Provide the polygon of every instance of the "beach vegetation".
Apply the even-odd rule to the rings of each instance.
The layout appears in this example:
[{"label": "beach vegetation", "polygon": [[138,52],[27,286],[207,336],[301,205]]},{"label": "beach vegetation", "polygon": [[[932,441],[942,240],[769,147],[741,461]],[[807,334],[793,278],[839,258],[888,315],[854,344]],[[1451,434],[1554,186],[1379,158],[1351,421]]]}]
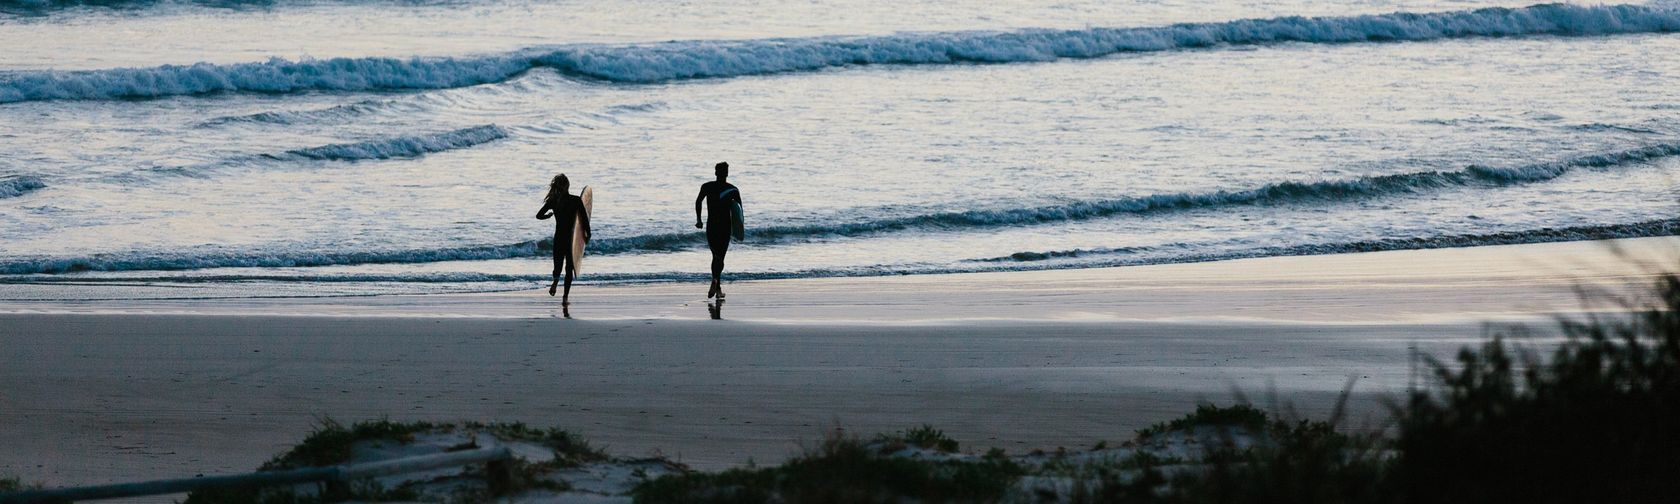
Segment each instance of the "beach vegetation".
[{"label": "beach vegetation", "polygon": [[357,422],[347,427],[331,418],[321,418],[308,436],[292,449],[262,465],[258,471],[270,471],[342,464],[350,461],[353,455],[352,448],[357,441],[390,441],[402,443],[412,442],[416,433],[432,430],[438,426],[428,422],[393,422],[387,419]]},{"label": "beach vegetation", "polygon": [[954,453],[959,451],[959,443],[946,435],[943,431],[928,424],[925,424],[893,434],[879,434],[876,439],[877,443],[889,446],[912,446],[920,449],[936,451],[946,453]]},{"label": "beach vegetation", "polygon": [[[984,457],[976,460],[958,459],[938,460],[893,456],[893,448],[877,443],[866,443],[836,429],[815,447],[779,466],[754,469],[736,469],[715,473],[688,472],[647,481],[634,490],[635,501],[642,503],[760,503],[769,502],[834,503],[941,502],[995,502],[1002,498],[1023,471],[1019,465],[1004,457]],[[937,446],[941,435],[922,438]],[[938,432],[924,428],[925,433]]]},{"label": "beach vegetation", "polygon": [[1564,341],[1545,358],[1528,346],[1511,343],[1534,334],[1523,327],[1504,327],[1479,349],[1464,348],[1456,357],[1456,366],[1430,360],[1437,387],[1412,393],[1394,408],[1399,430],[1394,444],[1399,458],[1394,475],[1399,493],[1409,502],[1672,502],[1680,492],[1680,334],[1680,277],[1664,274],[1649,295],[1630,299],[1598,294],[1595,298],[1612,302],[1618,315],[1597,315],[1559,321]]},{"label": "beach vegetation", "polygon": [[1264,411],[1246,403],[1239,403],[1223,407],[1211,404],[1200,404],[1195,411],[1180,418],[1165,422],[1157,423],[1135,432],[1138,439],[1148,439],[1174,432],[1192,434],[1203,428],[1231,428],[1249,432],[1260,432],[1268,428],[1268,416]]},{"label": "beach vegetation", "polygon": [[39,483],[31,484],[25,483],[22,479],[15,477],[0,477],[0,492],[13,492],[35,490],[43,488]]},{"label": "beach vegetation", "polygon": [[[467,441],[443,448],[446,452],[479,448],[479,435],[487,435],[504,442],[523,442],[549,448],[555,454],[552,459],[534,462],[518,458],[502,463],[494,476],[485,466],[466,466],[460,475],[432,479],[428,484],[444,484],[448,502],[487,502],[503,494],[539,490],[561,492],[571,489],[565,481],[549,477],[556,470],[608,459],[605,453],[574,434],[557,428],[539,429],[520,423],[465,423],[395,422],[385,419],[356,422],[348,426],[328,418],[320,420],[310,434],[291,449],[263,464],[258,471],[276,471],[353,463],[357,443],[414,443],[419,435],[464,431],[472,434]],[[373,502],[435,500],[435,492],[422,493],[409,484],[388,489],[375,480],[313,484],[288,487],[203,489],[189,493],[186,504],[299,504],[348,501]],[[493,479],[501,481],[500,488],[494,489],[487,483]]]},{"label": "beach vegetation", "polygon": [[586,440],[568,431],[557,428],[534,428],[522,423],[491,423],[465,422],[459,427],[471,431],[488,433],[506,441],[526,441],[553,449],[556,456],[554,467],[573,467],[586,463],[605,460],[609,457],[604,450],[594,447]]}]

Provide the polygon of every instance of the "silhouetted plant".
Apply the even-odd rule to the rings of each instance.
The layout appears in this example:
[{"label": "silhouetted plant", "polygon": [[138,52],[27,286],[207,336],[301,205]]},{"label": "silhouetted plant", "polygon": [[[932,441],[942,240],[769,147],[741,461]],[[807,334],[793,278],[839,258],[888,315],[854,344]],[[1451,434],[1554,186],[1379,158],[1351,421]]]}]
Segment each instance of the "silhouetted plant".
[{"label": "silhouetted plant", "polygon": [[948,453],[953,453],[959,451],[959,443],[946,435],[943,431],[928,424],[924,424],[918,427],[910,429],[904,432],[902,437],[909,444],[925,449],[931,449]]},{"label": "silhouetted plant", "polygon": [[1243,429],[1254,432],[1261,432],[1268,427],[1268,417],[1265,412],[1243,402],[1227,407],[1222,407],[1210,404],[1199,404],[1195,412],[1169,422],[1161,422],[1137,431],[1136,436],[1141,439],[1151,438],[1170,432],[1188,432],[1198,427],[1223,427]]},{"label": "silhouetted plant", "polygon": [[1021,468],[1006,458],[986,457],[976,461],[933,461],[889,456],[876,447],[836,431],[829,434],[818,446],[779,466],[761,469],[737,469],[715,474],[695,473],[667,476],[641,484],[635,491],[636,503],[759,503],[766,502],[855,504],[909,502],[945,503],[996,502],[1022,473]]},{"label": "silhouetted plant", "polygon": [[1664,275],[1657,286],[1654,297],[1640,304],[1624,302],[1628,316],[1594,316],[1581,320],[1565,320],[1559,325],[1566,339],[1545,361],[1531,351],[1509,345],[1505,340],[1522,329],[1504,330],[1479,350],[1464,349],[1458,354],[1458,368],[1430,361],[1441,383],[1439,389],[1414,392],[1396,413],[1400,425],[1397,474],[1409,503],[1457,502],[1673,502],[1680,494],[1680,277]]},{"label": "silhouetted plant", "polygon": [[0,492],[11,492],[33,490],[38,490],[42,488],[40,484],[25,484],[21,479],[14,477],[0,477]]}]

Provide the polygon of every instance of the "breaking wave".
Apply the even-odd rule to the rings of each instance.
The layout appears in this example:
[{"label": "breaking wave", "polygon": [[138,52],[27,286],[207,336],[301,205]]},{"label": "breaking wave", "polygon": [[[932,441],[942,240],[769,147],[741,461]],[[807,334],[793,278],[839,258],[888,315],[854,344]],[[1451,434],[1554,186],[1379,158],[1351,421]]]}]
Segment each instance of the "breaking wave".
[{"label": "breaking wave", "polygon": [[1636,5],[1584,6],[1548,4],[1517,8],[1495,8],[1433,13],[1400,13],[1338,17],[1286,17],[1134,28],[1038,29],[1004,32],[920,33],[864,37],[830,37],[729,41],[687,41],[634,45],[576,45],[529,49],[508,54],[457,58],[347,58],[291,60],[277,58],[264,62],[220,65],[207,63],[82,71],[29,71],[0,74],[0,103],[42,100],[147,98],[235,91],[281,93],[313,90],[360,91],[452,88],[505,81],[533,68],[548,67],[576,77],[622,83],[656,83],[676,80],[773,74],[860,65],[906,65],[1033,62],[1100,57],[1118,53],[1164,51],[1230,45],[1255,45],[1292,42],[1327,44],[1545,35],[1589,36],[1680,31],[1680,11]]},{"label": "breaking wave", "polygon": [[[1579,168],[1599,168],[1636,164],[1680,154],[1680,144],[1662,144],[1637,149],[1589,155],[1556,162],[1508,168],[1472,166],[1456,171],[1430,171],[1326,181],[1273,183],[1249,190],[1162,194],[1118,199],[1087,201],[1037,207],[938,213],[847,223],[760,227],[749,230],[749,241],[767,243],[800,240],[826,236],[843,237],[913,229],[942,230],[1042,224],[1169,211],[1232,206],[1263,206],[1346,200],[1421,192],[1456,187],[1493,187],[1549,181]],[[706,243],[701,233],[651,235],[600,241],[605,252],[666,251],[694,247]]]},{"label": "breaking wave", "polygon": [[276,0],[0,0],[0,13],[23,15],[40,15],[63,9],[82,7],[96,7],[125,10],[146,8],[163,5],[188,4],[222,8],[266,7],[276,4]]},{"label": "breaking wave", "polygon": [[358,142],[325,145],[301,148],[275,153],[241,155],[199,165],[148,167],[108,177],[106,181],[120,183],[146,183],[156,176],[170,176],[196,178],[207,178],[221,170],[272,163],[324,161],[353,162],[357,161],[416,158],[431,154],[469,148],[510,137],[508,130],[496,125],[481,125],[446,132],[392,137]]},{"label": "breaking wave", "polygon": [[[1680,154],[1680,144],[1667,144],[1616,152],[1588,155],[1556,162],[1509,168],[1473,166],[1457,171],[1431,171],[1327,181],[1278,183],[1247,190],[1165,194],[1119,199],[1077,202],[1042,207],[938,213],[834,224],[788,225],[750,229],[748,241],[763,244],[807,241],[828,237],[847,237],[906,230],[932,231],[1015,226],[1085,220],[1121,215],[1142,215],[1157,212],[1237,206],[1271,206],[1345,201],[1458,187],[1496,187],[1552,180],[1577,168],[1599,168],[1635,164]],[[256,252],[213,249],[166,255],[135,253],[110,254],[73,258],[0,258],[0,274],[45,274],[85,271],[178,270],[226,267],[299,267],[385,263],[418,263],[536,257],[552,253],[551,237],[510,244],[415,250]],[[703,233],[671,233],[598,238],[589,245],[593,254],[613,254],[679,251],[704,245]],[[1019,261],[1041,260],[1082,253],[1074,252],[1031,252],[1007,259]],[[1385,242],[1372,245],[1348,244],[1346,251],[1382,250],[1374,247],[1399,246]],[[1650,236],[1675,233],[1651,230],[1630,232],[1626,236]],[[321,155],[344,156],[335,149],[325,149]],[[361,157],[362,149],[345,150]]]},{"label": "breaking wave", "polygon": [[420,263],[465,260],[485,260],[537,256],[549,248],[539,247],[537,240],[510,245],[416,250],[316,252],[306,251],[268,252],[210,249],[191,250],[169,255],[138,253],[98,254],[85,257],[67,258],[0,259],[0,274],[52,274],[85,271],[161,271],[232,267],[255,267],[274,268],[389,263]]},{"label": "breaking wave", "polygon": [[[1103,267],[1202,262],[1262,257],[1290,256],[1596,240],[1662,236],[1680,236],[1680,219],[1664,219],[1632,223],[1593,225],[1500,232],[1276,247],[1243,248],[1213,252],[1192,252],[1137,248],[1124,248],[1020,253],[998,258],[973,260],[948,266],[917,265],[823,268],[789,271],[731,273],[731,278],[742,280],[981,272]],[[363,283],[498,284],[481,290],[509,290],[531,288],[525,283],[547,281],[547,274],[516,275],[468,272],[377,273],[275,273],[168,276],[74,277],[37,276],[1,279],[0,283],[131,283],[300,282]],[[586,283],[698,281],[708,278],[704,272],[649,272],[641,273],[591,273]],[[1085,258],[1079,262],[1047,260]]]},{"label": "breaking wave", "polygon": [[0,178],[0,199],[17,197],[46,187],[46,184],[42,182],[38,177],[24,175],[26,176],[19,176]]},{"label": "breaking wave", "polygon": [[[308,123],[343,121],[376,113],[399,106],[398,101],[378,101],[370,100],[318,109],[295,111],[270,111],[234,116],[217,117],[198,124],[199,127],[211,127],[229,124],[256,123],[286,125]],[[409,107],[415,110],[419,107]]]},{"label": "breaking wave", "polygon": [[1477,234],[1470,234],[1372,240],[1341,243],[1312,244],[1281,247],[1265,247],[1201,254],[1139,254],[1149,250],[1141,248],[1081,249],[1064,251],[1022,252],[1002,257],[976,260],[982,263],[1036,263],[1059,259],[1106,257],[1111,259],[1084,263],[1080,266],[1113,266],[1197,262],[1263,257],[1312,255],[1426,249],[1617,239],[1664,236],[1680,236],[1680,219],[1661,219],[1634,223],[1590,225]]},{"label": "breaking wave", "polygon": [[275,159],[298,158],[312,160],[351,161],[377,159],[410,158],[446,151],[471,147],[503,139],[509,136],[507,130],[495,125],[481,125],[442,133],[396,137],[355,143],[333,144],[287,151],[283,154],[266,156]]}]

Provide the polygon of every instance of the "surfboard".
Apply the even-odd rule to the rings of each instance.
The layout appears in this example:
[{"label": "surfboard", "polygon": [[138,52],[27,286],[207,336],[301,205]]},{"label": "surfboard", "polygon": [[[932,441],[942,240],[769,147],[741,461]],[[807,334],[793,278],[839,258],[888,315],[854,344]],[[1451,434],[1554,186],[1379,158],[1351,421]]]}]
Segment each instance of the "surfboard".
[{"label": "surfboard", "polygon": [[731,233],[735,241],[744,241],[743,209],[739,201],[731,201],[731,208],[732,218]]},{"label": "surfboard", "polygon": [[738,200],[727,200],[728,196],[731,192],[735,192],[736,188],[730,188],[722,191],[718,196],[719,198],[729,202],[730,206],[731,227],[730,232],[735,241],[744,241],[743,212],[741,204]]},{"label": "surfboard", "polygon": [[[570,254],[570,259],[574,272],[581,273],[581,261],[585,253],[586,245],[581,217],[574,217],[574,233],[572,239],[572,248]],[[584,214],[592,214],[592,187],[585,186],[580,195]]]}]

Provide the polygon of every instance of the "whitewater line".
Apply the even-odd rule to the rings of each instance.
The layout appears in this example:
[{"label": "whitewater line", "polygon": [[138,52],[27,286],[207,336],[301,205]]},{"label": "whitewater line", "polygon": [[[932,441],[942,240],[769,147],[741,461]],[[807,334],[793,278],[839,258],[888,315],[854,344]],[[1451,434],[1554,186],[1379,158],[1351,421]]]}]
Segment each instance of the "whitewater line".
[{"label": "whitewater line", "polygon": [[0,104],[44,100],[96,100],[150,98],[223,92],[377,91],[454,88],[505,81],[533,68],[547,67],[575,77],[613,83],[651,84],[678,80],[774,74],[863,65],[922,65],[1035,62],[1102,57],[1119,53],[1164,51],[1238,45],[1263,45],[1290,42],[1325,44],[1434,40],[1475,37],[1562,36],[1571,37],[1680,32],[1680,11],[1637,5],[1582,6],[1545,4],[1519,8],[1496,8],[1430,13],[1398,13],[1335,17],[1285,17],[1133,28],[1098,28],[1071,30],[1033,29],[1005,32],[959,32],[724,41],[686,41],[625,45],[572,45],[528,49],[507,54],[452,58],[398,58],[382,57],[287,60],[279,58],[254,63],[173,65],[81,71],[25,71],[0,73]]},{"label": "whitewater line", "polygon": [[[1468,247],[1620,239],[1669,236],[1680,236],[1680,219],[1670,218],[1618,224],[1597,224],[1482,233],[1402,238],[1388,238],[1359,241],[1263,247],[1224,252],[1201,253],[1159,257],[1131,257],[1152,248],[1081,249],[1038,252],[1019,252],[1008,256],[969,260],[976,263],[1049,263],[1056,259],[1085,258],[1111,256],[1106,260],[1081,263],[1077,267],[1100,267],[1199,262],[1264,257],[1294,256]],[[1042,267],[1002,268],[1007,270],[1026,269],[1060,269],[1048,264]]]},{"label": "whitewater line", "polygon": [[[853,237],[908,230],[957,230],[1058,223],[1130,215],[1239,206],[1275,206],[1323,202],[1336,202],[1464,187],[1499,187],[1549,181],[1581,168],[1602,168],[1633,165],[1680,155],[1680,142],[1614,152],[1586,155],[1555,162],[1504,168],[1472,166],[1456,171],[1432,171],[1309,182],[1279,182],[1245,190],[1161,194],[1038,207],[937,213],[835,224],[768,226],[749,230],[748,241],[757,244],[796,242],[828,237]],[[421,263],[539,257],[552,252],[552,237],[510,244],[406,250],[262,252],[207,248],[170,255],[123,253],[64,258],[41,257],[0,259],[0,275],[49,274],[83,271],[182,270],[222,267],[300,267],[389,263]],[[590,243],[590,252],[599,255],[687,250],[705,244],[703,233],[686,232],[598,238]]]},{"label": "whitewater line", "polygon": [[[1091,249],[1045,252],[1023,252],[996,258],[962,260],[949,267],[886,266],[810,269],[790,271],[732,273],[732,278],[742,280],[899,275],[1072,269],[1190,263],[1266,257],[1321,255],[1381,251],[1432,249],[1672,236],[1680,236],[1680,219],[1660,219],[1629,223],[1580,225],[1482,233],[1382,239],[1363,241],[1246,248],[1227,251],[1148,255],[1161,247]],[[260,281],[299,282],[506,283],[543,282],[550,278],[548,274],[445,273],[352,273],[301,274],[268,273],[186,276],[57,277],[53,276],[0,277],[0,284],[106,283],[162,282],[167,283],[204,283]],[[585,283],[624,283],[678,281],[698,281],[708,278],[704,272],[593,273]],[[1083,261],[1049,261],[1049,259],[1087,259]]]},{"label": "whitewater line", "polygon": [[330,144],[292,149],[285,152],[242,155],[203,164],[184,166],[154,166],[111,176],[112,180],[128,180],[141,181],[150,175],[171,175],[202,178],[217,170],[266,162],[311,162],[315,161],[352,163],[362,161],[418,158],[434,154],[465,149],[505,139],[511,136],[507,129],[493,124],[488,124],[441,132],[389,137],[359,142]]}]

